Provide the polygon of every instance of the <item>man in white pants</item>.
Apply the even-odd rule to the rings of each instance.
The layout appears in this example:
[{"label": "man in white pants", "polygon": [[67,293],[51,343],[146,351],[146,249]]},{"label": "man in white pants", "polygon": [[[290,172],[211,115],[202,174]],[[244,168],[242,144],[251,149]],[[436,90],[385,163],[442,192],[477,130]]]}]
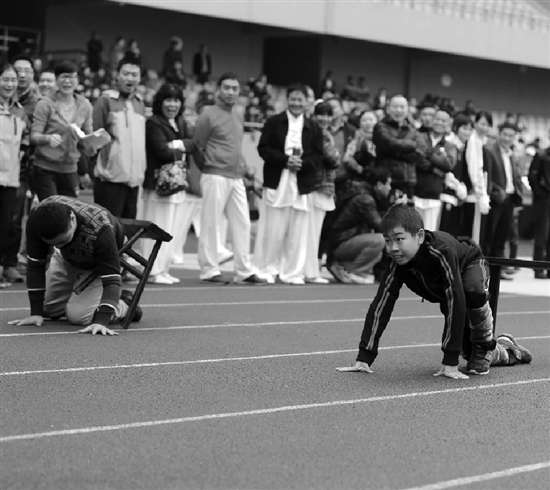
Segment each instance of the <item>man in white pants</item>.
[{"label": "man in white pants", "polygon": [[270,118],[266,121],[258,147],[258,151],[264,162],[263,172],[264,182],[263,200],[258,227],[255,249],[255,262],[260,274],[272,283],[277,275],[284,284],[305,285],[304,270],[306,259],[308,226],[307,215],[311,212],[308,196],[323,180],[323,140],[321,127],[314,121],[303,116],[307,98],[307,88],[300,84],[288,86],[287,93],[288,107],[286,111]]},{"label": "man in white pants", "polygon": [[220,273],[218,248],[222,217],[225,212],[232,235],[235,273],[234,282],[245,284],[265,284],[266,280],[258,278],[253,272],[249,254],[251,225],[246,191],[243,179],[247,172],[247,167],[242,154],[243,120],[233,109],[239,97],[240,84],[235,73],[226,73],[221,76],[218,82],[218,97],[215,105],[207,109],[200,115],[195,128],[194,141],[197,146],[196,162],[203,173],[201,177],[201,184],[203,199],[201,214],[201,231],[198,245],[200,272],[200,279],[207,282],[225,284],[229,282]]}]

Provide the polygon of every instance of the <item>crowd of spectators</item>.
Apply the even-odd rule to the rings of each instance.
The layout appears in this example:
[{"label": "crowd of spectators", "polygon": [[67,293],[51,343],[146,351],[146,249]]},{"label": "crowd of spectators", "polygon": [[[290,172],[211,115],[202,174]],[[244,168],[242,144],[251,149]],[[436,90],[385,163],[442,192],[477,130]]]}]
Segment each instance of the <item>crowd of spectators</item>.
[{"label": "crowd of spectators", "polygon": [[[504,256],[507,241],[512,258],[517,254],[518,218],[526,175],[534,192],[535,206],[547,225],[538,227],[534,258],[550,260],[548,233],[549,199],[548,150],[539,149],[540,140],[524,141],[525,127],[521,115],[507,114],[505,121],[495,129],[491,114],[477,108],[472,100],[459,109],[453,100],[433,94],[417,99],[388,94],[383,86],[372,96],[365,77],[349,76],[340,91],[332,72],[327,72],[316,91],[298,83],[286,89],[286,106],[281,113],[276,108],[281,90],[270,85],[265,73],[243,83],[233,74],[221,80],[236,93],[225,93],[220,81],[212,81],[212,57],[204,43],[193,56],[192,73],[184,72],[183,40],[173,36],[163,56],[161,72],[143,66],[138,41],[118,37],[105,55],[102,40],[94,32],[88,42],[86,60],[64,61],[36,72],[37,66],[29,56],[20,56],[2,67],[0,91],[1,116],[12,123],[14,131],[2,130],[2,143],[13,150],[3,155],[0,182],[2,287],[24,279],[25,246],[22,222],[34,199],[41,201],[52,195],[77,197],[80,188],[93,187],[94,201],[121,218],[145,217],[160,224],[177,238],[161,252],[150,281],[170,285],[179,282],[169,271],[171,264],[180,260],[190,226],[205,237],[199,244],[201,279],[219,283],[219,264],[233,258],[236,262],[236,281],[254,283],[281,281],[288,284],[327,283],[321,275],[322,259],[337,282],[371,284],[376,280],[377,269],[384,260],[384,241],[380,232],[380,219],[391,203],[406,202],[420,211],[427,229],[446,231],[458,237],[479,242],[487,255]],[[241,159],[240,142],[230,149],[227,159],[238,158],[230,172],[222,161],[207,169],[213,126],[228,113],[235,114],[220,129],[227,139],[240,132],[238,120],[244,122],[245,131],[262,131],[257,151],[264,162],[262,189],[257,188],[257,178]],[[249,230],[242,215],[242,190],[208,178],[209,174],[241,179],[261,198],[254,259],[248,259],[248,249],[235,229]],[[155,173],[162,165],[175,160],[186,162],[187,190],[164,199],[155,194]],[[211,206],[222,192],[239,195],[232,212],[226,209],[233,251],[226,246],[227,220]],[[106,130],[113,140],[97,152],[83,148],[80,138],[101,129]],[[211,106],[220,112],[217,121],[212,120],[213,109],[204,110]],[[537,271],[536,277],[547,277],[546,272]],[[512,278],[513,269],[502,276]]]}]

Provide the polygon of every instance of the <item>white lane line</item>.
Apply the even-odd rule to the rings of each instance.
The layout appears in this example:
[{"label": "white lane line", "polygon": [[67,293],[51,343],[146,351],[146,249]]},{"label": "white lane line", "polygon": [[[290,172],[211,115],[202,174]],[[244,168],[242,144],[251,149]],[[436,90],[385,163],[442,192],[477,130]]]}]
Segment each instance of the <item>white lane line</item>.
[{"label": "white lane line", "polygon": [[470,484],[502,478],[524,473],[536,471],[550,467],[550,461],[521,466],[499,471],[474,476],[455,479],[422,486],[408,488],[403,490],[442,490],[466,485]]},{"label": "white lane line", "polygon": [[[135,333],[152,331],[173,330],[202,329],[238,327],[252,327],[281,326],[286,326],[315,324],[338,323],[364,322],[364,317],[360,318],[346,319],[310,320],[274,322],[248,323],[229,323],[205,325],[176,326],[158,327],[147,327],[124,330],[116,330],[122,333]],[[0,338],[38,336],[61,335],[68,335],[77,334],[76,330],[71,331],[34,332],[18,333],[12,333],[0,334]],[[392,317],[391,321],[404,320],[427,319],[440,319],[443,315],[426,315],[422,316],[410,316]],[[499,312],[498,316],[513,315],[529,315],[550,314],[548,310],[540,311]]]},{"label": "white lane line", "polygon": [[[192,307],[217,306],[252,306],[257,305],[261,306],[266,305],[310,304],[337,303],[356,303],[360,302],[367,303],[375,298],[343,298],[341,299],[326,299],[304,300],[284,300],[262,301],[229,302],[175,303],[164,303],[140,304],[142,308]],[[28,310],[28,306],[20,307],[0,308],[0,312],[17,311],[21,311]],[[416,301],[421,302],[421,298],[416,297],[400,298],[398,302],[409,301]]]},{"label": "white lane line", "polygon": [[[174,366],[242,361],[261,360],[296,357],[327,355],[356,352],[358,349],[345,349],[341,350],[334,350],[279,354],[273,354],[257,356],[206,359],[182,361],[174,361],[151,363],[121,364],[72,368],[67,368],[27,371],[5,372],[0,372],[0,376],[7,376],[60,373],[69,373],[100,370],[154,367]],[[432,347],[441,347],[438,343],[420,344],[380,347],[379,350],[389,350]],[[516,337],[517,340],[537,340],[550,339],[550,336],[535,336],[531,337]]]},{"label": "white lane line", "polygon": [[550,381],[550,378],[536,379],[502,383],[423,392],[414,392],[397,395],[381,396],[350,400],[338,400],[329,402],[305,404],[236,412],[211,414],[170,419],[139,422],[134,423],[92,427],[36,433],[23,434],[1,437],[0,443],[60,436],[66,436],[130,429],[196,422],[208,420],[241,417],[245,416],[264,415],[285,412],[350,405],[364,403],[389,401],[436,395],[493,389],[505,387],[531,384]]},{"label": "white lane line", "polygon": [[[142,308],[191,307],[200,306],[198,307],[211,306],[248,306],[255,305],[264,306],[262,305],[299,304],[340,303],[350,303],[361,302],[365,303],[372,300],[374,298],[345,298],[341,299],[329,299],[307,300],[284,300],[262,301],[228,302],[178,303],[174,304],[170,303],[140,304]],[[28,306],[24,307],[0,308],[0,312],[15,311],[28,310]],[[410,298],[404,298],[400,301],[422,301],[417,297],[412,297]]]}]

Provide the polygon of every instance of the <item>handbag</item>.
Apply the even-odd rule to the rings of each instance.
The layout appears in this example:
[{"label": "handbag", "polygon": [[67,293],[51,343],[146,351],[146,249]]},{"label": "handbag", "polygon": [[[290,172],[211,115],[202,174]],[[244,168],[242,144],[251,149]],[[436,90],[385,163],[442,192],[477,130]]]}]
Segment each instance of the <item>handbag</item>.
[{"label": "handbag", "polygon": [[155,189],[157,196],[166,197],[177,193],[186,190],[188,185],[187,183],[185,162],[177,159],[176,161],[162,165],[159,169],[155,170],[155,176],[156,180]]}]

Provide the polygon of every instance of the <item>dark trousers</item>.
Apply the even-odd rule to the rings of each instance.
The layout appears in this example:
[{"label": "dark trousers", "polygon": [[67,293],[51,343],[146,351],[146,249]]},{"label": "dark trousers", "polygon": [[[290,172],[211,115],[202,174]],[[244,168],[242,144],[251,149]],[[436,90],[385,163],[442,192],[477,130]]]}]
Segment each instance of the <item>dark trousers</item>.
[{"label": "dark trousers", "polygon": [[499,204],[491,202],[491,210],[487,216],[482,246],[483,254],[487,257],[505,257],[505,245],[510,233],[510,229],[512,222],[514,205],[512,201],[511,196],[507,196],[505,200]]},{"label": "dark trousers", "polygon": [[454,206],[449,203],[443,203],[441,213],[439,231],[443,231],[448,233],[455,237],[464,236],[470,236],[471,233],[466,235],[462,235],[463,206]]},{"label": "dark trousers", "polygon": [[13,219],[13,212],[17,197],[17,188],[11,187],[0,186],[0,263],[3,263],[6,254],[10,243],[10,237]]},{"label": "dark trousers", "polygon": [[536,218],[535,234],[533,258],[535,260],[550,261],[550,196],[538,197],[540,196],[534,196],[533,204],[534,214]]},{"label": "dark trousers", "polygon": [[77,197],[77,190],[79,186],[79,178],[76,172],[72,173],[60,173],[33,166],[31,177],[31,184],[33,192],[37,195],[39,202],[53,195],[60,195],[70,197]]},{"label": "dark trousers", "polygon": [[22,229],[22,223],[25,212],[27,201],[26,193],[29,187],[28,182],[21,180],[20,186],[16,191],[16,197],[12,211],[13,215],[12,224],[9,236],[9,243],[5,252],[2,265],[5,267],[16,267],[18,262],[18,255],[20,248],[23,234]]},{"label": "dark trousers", "polygon": [[94,202],[110,211],[117,218],[136,219],[137,211],[137,203],[139,187],[131,187],[125,184],[119,183],[114,183],[103,181],[96,179],[94,183]]}]

